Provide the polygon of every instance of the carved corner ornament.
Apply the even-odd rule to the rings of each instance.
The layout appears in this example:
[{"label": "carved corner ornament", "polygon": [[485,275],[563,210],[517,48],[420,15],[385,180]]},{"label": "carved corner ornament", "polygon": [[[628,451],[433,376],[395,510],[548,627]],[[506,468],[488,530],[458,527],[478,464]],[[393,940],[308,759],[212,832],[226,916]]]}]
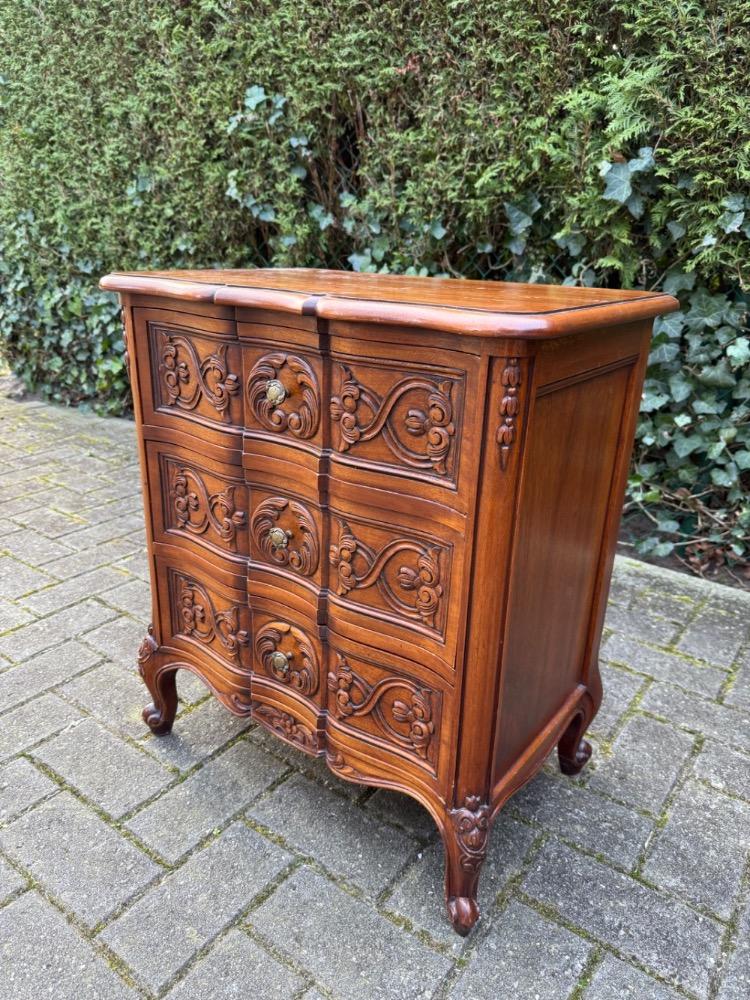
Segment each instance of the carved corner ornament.
[{"label": "carved corner ornament", "polygon": [[137,661],[139,670],[142,674],[144,666],[158,648],[158,644],[154,636],[154,627],[151,622],[148,627],[147,634],[142,641],[139,648],[137,656]]},{"label": "carved corner ornament", "polygon": [[517,419],[520,407],[519,400],[519,391],[521,383],[521,370],[518,357],[507,358],[501,377],[501,382],[503,393],[500,405],[500,413],[501,421],[496,434],[496,439],[500,449],[500,463],[502,470],[506,470],[511,450],[517,436]]},{"label": "carved corner ornament", "polygon": [[470,795],[465,797],[463,807],[451,810],[449,814],[454,828],[459,851],[459,860],[461,868],[466,872],[478,873],[486,857],[490,827],[490,806],[477,795]]}]

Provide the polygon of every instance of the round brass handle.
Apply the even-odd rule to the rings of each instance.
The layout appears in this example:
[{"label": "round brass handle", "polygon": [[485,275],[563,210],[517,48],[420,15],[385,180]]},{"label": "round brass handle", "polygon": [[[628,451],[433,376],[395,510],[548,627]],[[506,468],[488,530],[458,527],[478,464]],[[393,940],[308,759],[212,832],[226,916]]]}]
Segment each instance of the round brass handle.
[{"label": "round brass handle", "polygon": [[278,550],[286,548],[290,537],[290,533],[279,527],[272,527],[268,533],[268,538],[274,549]]},{"label": "round brass handle", "polygon": [[271,668],[273,673],[284,675],[289,671],[289,656],[281,651],[276,651],[272,652],[269,658]]},{"label": "round brass handle", "polygon": [[285,387],[277,378],[267,381],[265,395],[268,402],[275,407],[279,407],[285,399],[287,394]]}]

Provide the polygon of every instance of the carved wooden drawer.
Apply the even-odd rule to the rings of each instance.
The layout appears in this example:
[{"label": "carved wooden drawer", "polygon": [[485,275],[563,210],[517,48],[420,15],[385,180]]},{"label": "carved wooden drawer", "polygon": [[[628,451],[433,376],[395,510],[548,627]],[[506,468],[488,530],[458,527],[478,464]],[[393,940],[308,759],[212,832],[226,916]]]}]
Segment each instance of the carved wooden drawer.
[{"label": "carved wooden drawer", "polygon": [[329,624],[332,629],[354,638],[367,632],[378,634],[377,643],[386,649],[411,657],[441,673],[453,677],[457,639],[460,623],[456,603],[452,601],[452,588],[461,587],[463,542],[447,529],[423,522],[420,528],[397,522],[409,520],[403,515],[387,515],[361,507],[358,514],[332,509],[330,520],[330,543],[327,555],[329,566]]},{"label": "carved wooden drawer", "polygon": [[244,411],[242,396],[242,357],[233,324],[223,320],[209,320],[167,310],[153,309],[137,309],[133,315],[137,348],[150,358],[150,364],[138,370],[145,422],[149,423],[166,424],[187,422],[194,433],[199,433],[202,426],[230,435],[240,434]]},{"label": "carved wooden drawer", "polygon": [[310,352],[304,352],[295,347],[279,347],[270,351],[266,343],[256,344],[245,339],[242,346],[245,377],[246,403],[245,427],[255,435],[279,440],[302,447],[320,447],[322,443],[321,405],[322,359]]},{"label": "carved wooden drawer", "polygon": [[321,672],[322,654],[316,628],[311,622],[295,619],[281,609],[279,614],[254,611],[253,616],[253,668],[258,677],[276,686],[322,705],[321,684]]},{"label": "carved wooden drawer", "polygon": [[223,703],[308,754],[324,756],[332,771],[347,780],[408,792],[428,809],[438,824],[446,849],[446,902],[455,930],[466,934],[478,918],[477,885],[493,818],[505,801],[540,768],[556,744],[562,771],[577,774],[591,753],[583,734],[602,700],[597,658],[622,499],[654,316],[678,305],[668,296],[609,290],[309,271],[256,271],[112,274],[102,286],[121,292],[146,496],[155,621],[139,653],[139,668],[153,698],[143,717],[155,733],[169,732],[177,707],[175,672],[184,667],[200,675]]},{"label": "carved wooden drawer", "polygon": [[193,449],[147,441],[146,450],[152,499],[150,507],[154,523],[154,536],[157,541],[186,544],[244,564],[248,554],[248,523],[249,491],[240,470],[230,465],[215,461],[206,454],[196,455]]},{"label": "carved wooden drawer", "polygon": [[434,682],[418,678],[402,667],[388,667],[374,660],[374,651],[369,654],[363,647],[357,656],[331,644],[327,677],[328,710],[337,728],[352,732],[388,756],[405,758],[434,775],[438,773],[441,743],[441,725],[446,695]]}]

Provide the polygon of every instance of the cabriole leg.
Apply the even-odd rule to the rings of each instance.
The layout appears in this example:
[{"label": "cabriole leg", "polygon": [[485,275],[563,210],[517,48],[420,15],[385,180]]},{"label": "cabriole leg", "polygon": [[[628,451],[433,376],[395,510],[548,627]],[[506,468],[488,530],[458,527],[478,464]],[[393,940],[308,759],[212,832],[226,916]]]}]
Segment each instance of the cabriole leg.
[{"label": "cabriole leg", "polygon": [[467,796],[462,807],[449,811],[443,833],[446,860],[445,893],[449,915],[455,931],[463,936],[467,935],[480,916],[477,900],[477,891],[480,873],[487,851],[490,826],[490,811],[487,803],[482,803],[479,796]]},{"label": "cabriole leg", "polygon": [[161,662],[157,653],[158,646],[153,635],[153,627],[149,625],[149,632],[142,642],[138,655],[138,669],[153,699],[153,703],[145,707],[142,714],[144,720],[155,735],[166,735],[171,731],[177,709],[176,666]]},{"label": "cabriole leg", "polygon": [[579,773],[591,757],[592,749],[591,744],[584,739],[584,735],[595,715],[601,702],[601,685],[598,668],[592,671],[591,685],[576,713],[558,743],[558,755],[561,772],[567,775],[574,776]]}]

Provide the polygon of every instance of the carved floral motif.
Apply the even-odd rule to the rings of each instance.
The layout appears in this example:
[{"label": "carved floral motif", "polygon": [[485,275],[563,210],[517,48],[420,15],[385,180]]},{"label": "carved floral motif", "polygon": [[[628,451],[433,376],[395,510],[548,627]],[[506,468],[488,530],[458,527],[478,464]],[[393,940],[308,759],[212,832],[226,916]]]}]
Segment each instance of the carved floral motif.
[{"label": "carved floral motif", "polygon": [[[369,441],[380,435],[392,453],[405,464],[416,469],[430,469],[441,475],[447,474],[447,460],[455,433],[452,397],[453,383],[448,379],[440,381],[416,375],[405,377],[396,382],[383,397],[359,381],[348,366],[340,363],[339,368],[342,380],[339,394],[332,397],[330,406],[331,418],[339,424],[340,438],[338,448],[342,453],[358,443]],[[415,406],[408,410],[400,425],[396,425],[394,408],[409,393],[424,397],[424,409]],[[425,451],[419,451],[412,448],[399,436],[402,431],[415,438],[425,438]]]},{"label": "carved floral motif", "polygon": [[211,530],[233,550],[236,546],[236,529],[246,523],[246,513],[235,506],[235,485],[228,485],[224,490],[210,491],[196,469],[186,465],[177,466],[170,462],[170,490],[171,512],[176,528],[197,535],[202,535]]},{"label": "carved floral motif", "polygon": [[285,622],[273,621],[261,627],[256,634],[254,642],[256,657],[270,675],[283,683],[288,684],[306,696],[314,694],[318,687],[319,670],[317,656],[313,644],[303,631]]},{"label": "carved floral motif", "polygon": [[518,358],[508,358],[501,377],[501,383],[503,391],[500,407],[501,422],[496,435],[496,440],[500,447],[500,461],[502,470],[506,469],[511,449],[517,434],[516,422],[519,409],[519,400],[518,396],[521,380],[521,372]]},{"label": "carved floral motif", "polygon": [[[310,511],[301,503],[281,497],[270,497],[259,504],[251,520],[251,533],[256,544],[267,559],[281,566],[288,566],[302,576],[310,576],[317,570],[319,559],[319,544],[316,523]],[[287,511],[294,517],[296,530],[290,531],[274,528],[282,514]]]},{"label": "carved floral motif", "polygon": [[[330,546],[330,563],[338,572],[337,592],[341,597],[356,589],[364,589],[375,585],[387,603],[397,612],[409,618],[419,620],[434,628],[443,592],[440,563],[442,547],[435,545],[428,545],[403,538],[392,539],[378,553],[356,537],[346,521],[340,520],[338,543]],[[397,581],[401,591],[414,593],[414,603],[406,602],[393,588],[383,572],[390,561],[401,553],[408,553],[414,561],[414,565],[403,564],[398,568]]]},{"label": "carved floral motif", "polygon": [[297,438],[307,439],[315,435],[319,422],[320,410],[318,381],[311,366],[301,357],[280,352],[265,354],[255,362],[249,374],[247,384],[247,394],[251,409],[259,422],[269,430],[280,432],[288,430]]},{"label": "carved floral motif", "polygon": [[240,380],[236,374],[229,372],[226,359],[227,346],[222,344],[204,358],[200,358],[193,343],[186,336],[161,329],[162,344],[159,370],[166,397],[166,403],[184,410],[195,410],[202,398],[206,400],[225,421],[231,420],[229,409],[231,398],[240,390]]},{"label": "carved floral motif", "polygon": [[241,648],[249,643],[248,632],[239,628],[239,606],[233,606],[220,611],[215,608],[209,594],[203,586],[194,580],[177,576],[176,585],[180,587],[177,595],[178,627],[181,634],[192,637],[205,645],[211,645],[216,639],[227,655],[233,659],[239,659]]},{"label": "carved floral motif", "polygon": [[[371,715],[386,736],[401,746],[414,752],[422,759],[427,759],[435,729],[432,713],[431,697],[433,693],[429,689],[423,688],[406,678],[396,676],[383,678],[374,685],[369,684],[353,670],[345,657],[338,653],[336,669],[328,674],[328,688],[334,695],[334,710],[338,719]],[[384,705],[383,698],[386,693],[397,689],[407,694],[405,700],[397,699]],[[405,732],[395,727],[394,723],[407,727]]]},{"label": "carved floral motif", "polygon": [[485,858],[490,828],[490,806],[482,802],[479,796],[471,795],[465,798],[463,807],[449,811],[454,826],[459,847],[460,867],[469,872],[478,872]]},{"label": "carved floral motif", "polygon": [[269,705],[256,703],[253,709],[253,715],[279,735],[310,753],[317,753],[319,746],[318,737],[311,729],[288,713]]}]

